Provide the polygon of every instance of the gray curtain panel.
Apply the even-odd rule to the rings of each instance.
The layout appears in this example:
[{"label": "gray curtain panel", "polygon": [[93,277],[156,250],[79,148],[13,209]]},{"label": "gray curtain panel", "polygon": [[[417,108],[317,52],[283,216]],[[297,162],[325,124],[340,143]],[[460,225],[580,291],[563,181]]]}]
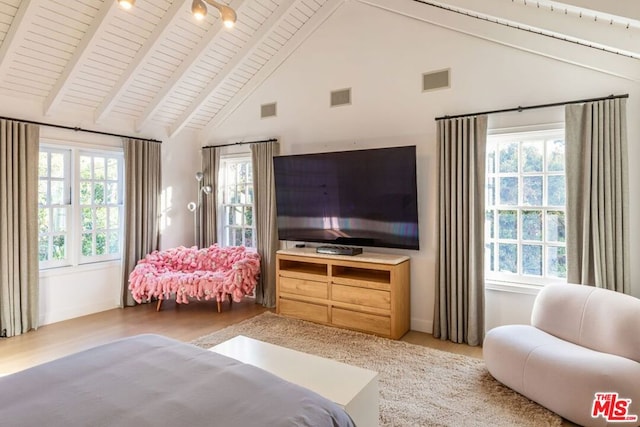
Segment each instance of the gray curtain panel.
[{"label": "gray curtain panel", "polygon": [[39,304],[38,212],[38,170],[39,148],[39,126],[0,119],[0,330],[11,336],[22,334],[38,326]]},{"label": "gray curtain panel", "polygon": [[261,257],[261,276],[255,292],[256,296],[256,302],[268,307],[275,307],[276,281],[275,273],[276,267],[275,256],[279,246],[277,231],[274,176],[273,167],[273,158],[279,154],[279,142],[267,142],[251,144],[254,193],[254,218],[256,234],[257,250]]},{"label": "gray curtain panel", "polygon": [[457,118],[438,121],[438,158],[439,166],[438,189],[439,204],[438,217],[438,259],[436,269],[434,324],[434,337],[474,346],[482,344],[484,333],[484,242],[485,200],[484,195],[486,162],[485,158],[487,134],[487,116]]},{"label": "gray curtain panel", "polygon": [[202,149],[202,171],[204,175],[202,185],[210,185],[212,189],[212,193],[208,195],[203,195],[201,208],[199,211],[200,219],[200,234],[196,243],[200,247],[208,247],[217,242],[217,217],[216,213],[217,205],[217,192],[218,176],[220,160],[220,147],[207,147]]},{"label": "gray curtain panel", "polygon": [[567,248],[567,280],[571,283],[585,284],[630,294],[629,225],[626,108],[626,99],[612,99],[566,106],[566,140]]},{"label": "gray curtain panel", "polygon": [[149,253],[159,248],[159,227],[161,184],[161,143],[125,138],[124,143],[125,169],[125,204],[124,241],[122,263],[123,280],[122,295],[122,306],[129,306],[136,305],[128,288],[128,277],[138,261]]}]

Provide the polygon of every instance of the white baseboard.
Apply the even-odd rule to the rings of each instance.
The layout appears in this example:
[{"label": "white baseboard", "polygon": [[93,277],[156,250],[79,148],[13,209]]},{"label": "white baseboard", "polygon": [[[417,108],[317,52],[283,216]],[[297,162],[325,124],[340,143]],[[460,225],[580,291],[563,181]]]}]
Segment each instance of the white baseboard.
[{"label": "white baseboard", "polygon": [[88,305],[85,301],[80,305],[66,308],[55,312],[41,313],[39,320],[39,326],[42,326],[92,314],[116,308],[119,306],[114,304],[113,300],[104,300],[106,301],[94,302]]},{"label": "white baseboard", "polygon": [[433,330],[433,321],[431,320],[419,319],[415,318],[411,318],[411,330],[432,334]]}]

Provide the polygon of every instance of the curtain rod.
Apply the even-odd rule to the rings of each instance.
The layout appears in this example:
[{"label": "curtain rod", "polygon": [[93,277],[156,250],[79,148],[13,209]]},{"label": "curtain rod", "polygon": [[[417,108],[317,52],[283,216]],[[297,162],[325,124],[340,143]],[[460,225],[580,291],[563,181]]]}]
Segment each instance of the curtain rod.
[{"label": "curtain rod", "polygon": [[81,127],[74,127],[55,124],[13,118],[0,116],[0,119],[22,122],[24,123],[50,127],[71,130],[78,132],[83,132],[102,135],[109,136],[134,139],[158,143],[162,143],[162,141],[146,138],[136,137],[125,135],[94,130],[79,128]]},{"label": "curtain rod", "polygon": [[240,142],[230,143],[219,145],[211,145],[202,147],[202,149],[213,148],[231,146],[237,145],[254,144],[273,142],[277,142],[279,140],[276,138],[272,138],[270,139],[254,141]]},{"label": "curtain rod", "polygon": [[528,106],[520,106],[511,108],[496,110],[455,115],[448,115],[434,118],[437,121],[447,119],[452,119],[475,116],[482,115],[495,114],[509,112],[520,112],[526,110],[544,108],[560,106],[605,100],[610,99],[629,98],[629,94],[624,94],[620,95],[610,95],[606,97],[603,97],[561,102]]}]

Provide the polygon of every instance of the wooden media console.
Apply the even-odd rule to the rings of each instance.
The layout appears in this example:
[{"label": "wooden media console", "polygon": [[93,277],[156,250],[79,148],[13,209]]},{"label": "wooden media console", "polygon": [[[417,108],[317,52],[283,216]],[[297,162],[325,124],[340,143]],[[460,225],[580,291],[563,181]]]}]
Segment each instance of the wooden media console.
[{"label": "wooden media console", "polygon": [[276,305],[278,314],[315,322],[374,334],[398,340],[410,329],[410,264],[408,256],[401,256],[366,252],[356,256],[317,254],[314,248],[298,248],[277,251],[277,286]]}]

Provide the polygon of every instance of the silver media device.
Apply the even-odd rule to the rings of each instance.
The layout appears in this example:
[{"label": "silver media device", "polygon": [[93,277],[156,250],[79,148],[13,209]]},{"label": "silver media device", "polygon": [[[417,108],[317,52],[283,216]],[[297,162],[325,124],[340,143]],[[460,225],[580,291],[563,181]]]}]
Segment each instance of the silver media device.
[{"label": "silver media device", "polygon": [[359,247],[337,246],[320,246],[316,248],[316,252],[321,254],[342,255],[354,256],[363,253],[363,249]]}]

